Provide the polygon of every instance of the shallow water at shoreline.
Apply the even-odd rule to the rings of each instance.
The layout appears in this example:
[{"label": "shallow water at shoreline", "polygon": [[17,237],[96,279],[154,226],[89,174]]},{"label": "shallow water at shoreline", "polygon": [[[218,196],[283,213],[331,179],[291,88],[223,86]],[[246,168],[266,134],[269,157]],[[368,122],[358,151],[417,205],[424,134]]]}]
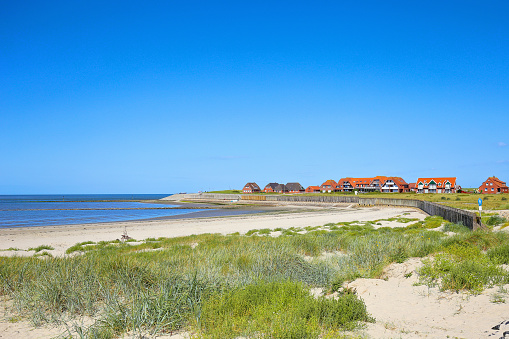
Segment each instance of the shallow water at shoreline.
[{"label": "shallow water at shoreline", "polygon": [[[181,209],[177,208],[167,209],[171,207],[178,207],[175,205],[127,201],[122,201],[129,197],[141,198],[141,195],[67,195],[73,201],[65,201],[65,196],[53,195],[21,195],[19,196],[0,196],[0,228],[43,226],[126,221],[167,217],[202,211],[202,209]],[[147,201],[166,195],[142,195]],[[109,201],[115,198],[121,201]]]}]

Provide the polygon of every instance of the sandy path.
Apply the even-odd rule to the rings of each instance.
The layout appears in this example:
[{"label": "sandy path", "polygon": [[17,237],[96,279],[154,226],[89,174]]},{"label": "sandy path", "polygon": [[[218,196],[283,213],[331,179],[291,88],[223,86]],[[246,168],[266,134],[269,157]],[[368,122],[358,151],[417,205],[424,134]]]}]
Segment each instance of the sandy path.
[{"label": "sandy path", "polygon": [[[244,233],[252,229],[318,226],[345,221],[365,221],[391,218],[407,212],[412,214],[404,216],[424,218],[426,215],[420,211],[407,208],[382,208],[378,207],[357,209],[343,207],[312,211],[287,213],[248,215],[214,218],[153,220],[92,224],[0,229],[0,249],[17,248],[24,250],[42,245],[52,245],[56,250],[48,251],[54,255],[63,255],[66,249],[79,242],[88,241],[109,241],[118,239],[122,236],[125,226],[130,237],[141,240],[151,237],[174,237],[208,233],[218,233],[227,234],[237,232]],[[0,255],[33,255],[33,251],[0,251]]]},{"label": "sandy path", "polygon": [[[418,280],[416,269],[422,265],[421,258],[412,258],[401,264],[393,264],[385,269],[385,279],[358,279],[347,285],[356,289],[358,294],[365,302],[368,310],[376,320],[376,324],[370,324],[364,333],[373,338],[482,338],[491,337],[497,339],[501,337],[504,330],[495,331],[490,329],[501,322],[509,319],[509,303],[494,303],[490,300],[498,288],[487,289],[480,295],[471,295],[467,293],[441,292],[436,288],[430,288],[421,285],[413,286]],[[404,276],[409,273],[413,274],[409,277]],[[504,299],[509,299],[507,294]]]}]

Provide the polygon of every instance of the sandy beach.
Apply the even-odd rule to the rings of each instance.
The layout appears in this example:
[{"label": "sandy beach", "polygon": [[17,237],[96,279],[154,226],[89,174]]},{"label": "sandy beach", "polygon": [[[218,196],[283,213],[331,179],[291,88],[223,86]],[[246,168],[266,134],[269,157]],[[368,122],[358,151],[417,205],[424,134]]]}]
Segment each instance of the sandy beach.
[{"label": "sandy beach", "polygon": [[[417,280],[417,269],[422,263],[420,258],[412,258],[401,264],[393,264],[386,268],[382,279],[357,279],[349,284],[366,303],[368,310],[377,321],[356,333],[362,337],[375,338],[481,338],[488,337],[499,338],[504,328],[493,330],[491,328],[509,318],[509,304],[490,302],[490,297],[495,293],[494,289],[484,291],[481,295],[475,296],[464,293],[451,293],[441,292],[437,289],[415,284]],[[25,251],[1,251],[0,255],[33,255],[34,251],[26,251],[28,248],[43,245],[50,245],[55,248],[51,253],[55,256],[64,255],[66,249],[78,242],[89,241],[113,240],[120,238],[125,229],[132,238],[140,240],[152,237],[175,237],[195,234],[214,233],[228,234],[236,232],[243,233],[253,229],[317,226],[345,221],[366,221],[390,218],[403,215],[410,218],[424,219],[426,215],[418,210],[406,208],[355,208],[351,206],[330,206],[311,210],[296,206],[288,206],[288,212],[242,215],[238,216],[136,221],[96,224],[8,229],[0,229],[0,249],[17,248]],[[45,338],[58,336],[65,332],[65,328],[57,327],[44,327],[34,328],[28,323],[23,321],[13,322],[8,321],[10,315],[6,308],[7,302],[2,300],[0,312],[0,338]],[[382,221],[380,227],[394,227],[402,225],[396,222]],[[159,337],[160,338],[186,338],[189,334],[183,333],[179,335]]]},{"label": "sandy beach", "polygon": [[[329,223],[385,219],[406,213],[412,213],[412,217],[424,218],[425,214],[417,210],[406,208],[353,208],[348,206],[328,207],[316,207],[312,210],[307,206],[285,206],[286,212],[273,212],[222,217],[189,218],[188,216],[178,219],[176,217],[164,219],[106,223],[56,226],[31,227],[0,229],[0,255],[6,256],[19,255],[33,255],[34,251],[25,251],[42,245],[50,245],[56,249],[49,251],[53,256],[63,255],[68,248],[77,243],[87,241],[108,241],[120,239],[125,229],[131,238],[142,240],[147,238],[170,237],[175,237],[207,233],[215,233],[228,234],[236,232],[243,234],[252,229],[320,226]],[[5,251],[10,248],[16,248],[24,251]],[[394,226],[402,226],[396,223]]]}]

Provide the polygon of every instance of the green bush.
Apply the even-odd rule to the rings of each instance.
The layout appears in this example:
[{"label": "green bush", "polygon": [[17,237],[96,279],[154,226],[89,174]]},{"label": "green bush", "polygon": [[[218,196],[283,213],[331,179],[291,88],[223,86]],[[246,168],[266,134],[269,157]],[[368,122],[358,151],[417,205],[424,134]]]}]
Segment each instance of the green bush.
[{"label": "green bush", "polygon": [[507,221],[505,218],[498,215],[493,215],[491,216],[490,216],[486,223],[487,225],[494,226],[505,223]]},{"label": "green bush", "polygon": [[491,249],[486,253],[491,261],[496,264],[509,264],[509,244],[505,244]]},{"label": "green bush", "polygon": [[213,295],[203,303],[201,318],[201,328],[205,337],[218,338],[235,338],[241,336],[248,337],[287,338],[317,338],[321,331],[322,326],[334,329],[351,329],[356,327],[359,321],[373,321],[366,310],[365,304],[354,295],[346,294],[337,299],[327,299],[323,297],[316,299],[309,294],[309,289],[301,283],[286,281],[284,282],[260,282],[235,289],[225,293]]}]

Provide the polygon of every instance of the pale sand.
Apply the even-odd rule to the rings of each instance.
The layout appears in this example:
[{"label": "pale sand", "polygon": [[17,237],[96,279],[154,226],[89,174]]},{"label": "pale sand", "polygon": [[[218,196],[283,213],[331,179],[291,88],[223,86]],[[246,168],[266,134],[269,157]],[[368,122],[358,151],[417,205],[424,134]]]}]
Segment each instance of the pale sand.
[{"label": "pale sand", "polygon": [[[351,282],[348,286],[355,288],[358,294],[366,303],[368,311],[378,320],[375,324],[368,324],[366,329],[359,332],[362,336],[374,338],[484,338],[491,334],[497,334],[491,338],[501,338],[501,331],[489,330],[494,326],[509,318],[509,303],[498,304],[490,302],[491,295],[495,293],[495,289],[488,290],[478,296],[473,296],[463,293],[443,293],[434,288],[422,286],[413,286],[417,279],[416,268],[421,265],[421,259],[413,258],[402,264],[393,264],[386,269],[385,279],[361,279]],[[61,226],[0,230],[0,248],[16,247],[26,249],[44,244],[54,246],[55,250],[50,252],[54,255],[62,255],[67,248],[78,242],[87,241],[113,240],[121,237],[126,225],[129,236],[139,240],[151,237],[173,237],[204,233],[218,233],[227,234],[235,232],[244,233],[251,229],[317,226],[345,221],[370,221],[398,216],[408,213],[405,217],[423,219],[426,215],[419,211],[406,208],[368,208],[358,209],[341,207],[294,213],[249,215],[220,218],[157,220],[85,225]],[[7,321],[11,315],[1,307],[0,312],[0,338],[49,338],[63,333],[65,328],[40,327],[35,329],[25,321],[13,323]],[[32,255],[33,252],[11,252],[0,252],[0,255]],[[383,221],[380,226],[394,227],[407,225],[400,223]],[[180,338],[189,337],[184,332],[183,336],[163,336],[158,338]],[[404,276],[408,273],[413,273],[409,278]],[[1,305],[7,305],[2,300]]]},{"label": "pale sand", "polygon": [[[421,258],[412,258],[401,264],[393,264],[386,268],[384,279],[357,279],[347,285],[356,289],[357,293],[365,302],[368,310],[376,319],[376,323],[368,325],[366,330],[361,331],[369,337],[376,338],[502,338],[503,332],[509,330],[509,326],[502,327],[499,331],[490,329],[503,321],[509,320],[509,303],[494,303],[489,300],[498,292],[498,287],[485,290],[481,295],[471,295],[467,293],[440,292],[438,288],[429,288],[423,285],[413,286],[418,280],[416,269],[422,265]],[[509,302],[509,297],[506,293],[503,297]],[[412,272],[410,278],[404,276]],[[504,285],[505,289],[509,290],[509,285]]]},{"label": "pale sand", "polygon": [[[0,229],[0,256],[25,255],[34,255],[33,251],[26,250],[42,245],[50,245],[56,249],[49,252],[54,256],[63,255],[68,248],[77,243],[87,241],[109,241],[121,238],[125,227],[129,236],[140,241],[149,238],[186,236],[195,234],[212,233],[230,234],[235,232],[244,233],[253,229],[272,228],[282,228],[316,226],[344,221],[365,221],[389,218],[407,213],[412,213],[404,217],[418,217],[422,220],[426,215],[418,210],[407,208],[382,208],[378,207],[368,208],[329,207],[313,211],[282,213],[259,214],[212,218],[150,220],[108,223],[58,226]],[[18,248],[24,251],[4,251],[10,248]],[[404,225],[398,222],[390,225]]]}]

